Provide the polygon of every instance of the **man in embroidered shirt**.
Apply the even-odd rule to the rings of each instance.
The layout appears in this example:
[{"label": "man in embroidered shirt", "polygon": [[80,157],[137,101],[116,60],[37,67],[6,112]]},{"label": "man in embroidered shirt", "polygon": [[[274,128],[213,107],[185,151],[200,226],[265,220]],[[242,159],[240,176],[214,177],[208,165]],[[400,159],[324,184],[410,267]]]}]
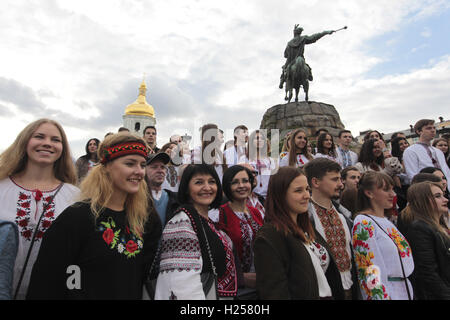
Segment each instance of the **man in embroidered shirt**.
[{"label": "man in embroidered shirt", "polygon": [[346,299],[352,299],[352,286],[354,281],[352,280],[351,241],[351,235],[349,226],[347,221],[343,214],[339,213],[332,203],[332,199],[338,199],[342,188],[343,187],[340,174],[341,168],[339,164],[326,158],[318,158],[312,160],[305,165],[304,169],[312,192],[311,201],[308,210],[310,218],[315,226],[315,228],[327,242],[341,275],[342,284],[344,288]]},{"label": "man in embroidered shirt", "polygon": [[351,131],[347,130],[341,130],[339,133],[339,144],[336,151],[337,155],[337,161],[343,169],[349,166],[352,166],[358,162],[358,155],[354,152],[349,149],[349,147],[353,139]]},{"label": "man in embroidered shirt", "polygon": [[[450,170],[447,165],[444,155],[441,150],[431,146],[431,141],[436,137],[436,129],[434,125],[434,120],[426,119],[421,119],[415,124],[414,129],[419,136],[419,141],[405,150],[403,154],[403,160],[407,177],[412,181],[413,177],[420,172],[421,169],[428,167],[435,167],[441,169],[449,182],[450,180]],[[450,185],[447,187],[450,192]]]},{"label": "man in embroidered shirt", "polygon": [[150,154],[147,161],[146,172],[146,179],[150,192],[150,196],[153,200],[155,208],[160,218],[163,229],[165,225],[172,217],[173,212],[177,209],[178,205],[177,200],[177,194],[166,189],[162,189],[162,185],[166,177],[167,171],[167,165],[170,161],[170,157],[166,153],[162,152],[163,153]]}]

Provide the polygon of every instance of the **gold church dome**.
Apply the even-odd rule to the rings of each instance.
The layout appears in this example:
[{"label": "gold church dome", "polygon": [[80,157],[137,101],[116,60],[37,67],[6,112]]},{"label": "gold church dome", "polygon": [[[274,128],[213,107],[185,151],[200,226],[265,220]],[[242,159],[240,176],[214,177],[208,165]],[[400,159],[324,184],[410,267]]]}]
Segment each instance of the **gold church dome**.
[{"label": "gold church dome", "polygon": [[146,116],[154,118],[155,117],[154,113],[154,109],[151,105],[147,103],[146,98],[146,93],[147,89],[144,79],[139,89],[139,95],[136,101],[133,103],[127,106],[125,110],[125,115],[133,115]]}]

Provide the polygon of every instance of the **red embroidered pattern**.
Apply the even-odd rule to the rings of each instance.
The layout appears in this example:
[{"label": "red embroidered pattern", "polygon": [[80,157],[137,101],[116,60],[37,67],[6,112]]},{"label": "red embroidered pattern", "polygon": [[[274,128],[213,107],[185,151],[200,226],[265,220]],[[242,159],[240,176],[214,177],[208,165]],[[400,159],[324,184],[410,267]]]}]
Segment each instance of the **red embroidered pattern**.
[{"label": "red embroidered pattern", "polygon": [[345,232],[344,227],[340,218],[337,212],[332,208],[331,210],[327,210],[314,203],[314,207],[324,229],[325,235],[326,240],[330,248],[332,254],[336,261],[337,266],[340,272],[343,272],[349,270],[351,266],[350,258],[346,249],[346,243]]},{"label": "red embroidered pattern", "polygon": [[[31,212],[31,208],[32,194],[28,194],[23,192],[19,192],[19,198],[17,203],[16,216],[15,221],[19,228],[20,235],[28,241],[31,241],[33,234],[35,226],[30,226]],[[35,193],[35,198],[37,210],[40,206],[40,200],[44,199],[43,200],[41,205],[47,209],[44,213],[35,238],[35,241],[40,241],[42,238],[45,232],[51,225],[55,218],[55,207],[54,202],[51,196],[43,197],[42,193],[38,189]],[[50,199],[53,202],[49,203]],[[39,216],[36,218],[39,219]]]},{"label": "red embroidered pattern", "polygon": [[302,160],[302,156],[301,154],[297,154],[297,162],[299,165],[301,167],[305,165],[304,161]]},{"label": "red embroidered pattern", "polygon": [[231,242],[226,234],[222,231],[216,229],[214,223],[208,218],[208,224],[212,230],[216,233],[222,242],[224,246],[226,255],[226,270],[224,274],[221,278],[218,278],[218,282],[217,289],[220,296],[225,297],[229,297],[236,296],[237,290],[237,277],[236,272],[233,252]]}]

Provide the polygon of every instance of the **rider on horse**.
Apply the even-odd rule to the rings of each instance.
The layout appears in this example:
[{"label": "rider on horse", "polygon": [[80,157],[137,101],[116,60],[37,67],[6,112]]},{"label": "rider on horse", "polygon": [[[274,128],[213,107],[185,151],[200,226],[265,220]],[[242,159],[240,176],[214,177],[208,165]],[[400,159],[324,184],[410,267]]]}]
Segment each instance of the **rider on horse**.
[{"label": "rider on horse", "polygon": [[[294,62],[297,57],[300,56],[304,59],[304,53],[305,45],[308,44],[314,43],[325,35],[334,33],[336,31],[326,31],[308,36],[300,36],[304,29],[296,24],[293,31],[294,33],[294,38],[290,41],[288,43],[284,52],[284,56],[286,59],[286,63],[282,67],[282,73],[280,77],[280,83],[279,88],[282,89],[284,84],[287,80],[289,75],[289,68]],[[306,65],[308,72],[308,80],[311,81],[313,80],[311,69],[307,63]]]}]

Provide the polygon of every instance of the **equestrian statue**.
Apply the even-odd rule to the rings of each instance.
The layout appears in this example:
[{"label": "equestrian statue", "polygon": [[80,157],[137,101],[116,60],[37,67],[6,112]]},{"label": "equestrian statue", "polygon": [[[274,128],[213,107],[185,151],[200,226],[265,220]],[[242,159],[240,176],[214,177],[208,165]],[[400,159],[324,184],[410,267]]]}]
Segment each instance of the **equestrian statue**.
[{"label": "equestrian statue", "polygon": [[293,94],[292,90],[295,89],[295,102],[298,102],[298,96],[301,85],[305,93],[305,101],[308,101],[309,81],[313,80],[312,72],[310,66],[305,62],[304,53],[305,45],[314,43],[325,35],[330,35],[336,32],[348,28],[346,27],[336,30],[326,31],[308,36],[302,36],[303,28],[296,24],[294,27],[294,38],[289,41],[284,52],[284,57],[286,58],[286,62],[282,67],[282,73],[280,77],[280,81],[279,88],[282,89],[285,83],[285,100],[289,102],[291,101]]}]

